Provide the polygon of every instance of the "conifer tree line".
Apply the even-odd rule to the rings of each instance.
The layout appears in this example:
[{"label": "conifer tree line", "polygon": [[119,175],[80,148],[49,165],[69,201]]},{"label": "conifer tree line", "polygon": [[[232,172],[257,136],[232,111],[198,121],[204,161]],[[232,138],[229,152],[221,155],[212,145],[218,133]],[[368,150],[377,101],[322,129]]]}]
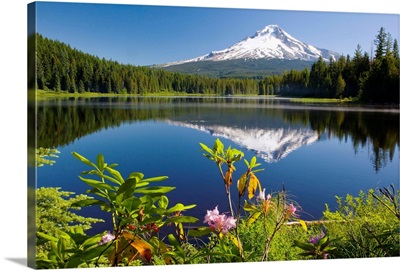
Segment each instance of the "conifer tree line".
[{"label": "conifer tree line", "polygon": [[273,93],[285,96],[293,96],[331,98],[347,98],[352,97],[364,102],[387,103],[399,104],[399,66],[400,62],[398,42],[397,39],[392,39],[390,33],[386,33],[382,26],[374,41],[376,48],[372,57],[366,52],[363,53],[360,45],[358,45],[352,59],[348,54],[347,57],[342,56],[335,61],[332,57],[329,62],[326,62],[320,57],[318,61],[313,64],[310,70],[306,68],[302,71],[294,70],[287,71],[280,75],[267,76],[263,81],[262,86],[262,94],[269,94]]},{"label": "conifer tree line", "polygon": [[382,27],[379,31],[374,41],[376,48],[372,57],[358,45],[352,58],[348,55],[335,60],[331,58],[328,63],[321,58],[308,69],[287,71],[282,74],[267,76],[261,80],[237,78],[212,78],[204,76],[184,74],[153,68],[122,64],[82,52],[64,43],[46,38],[36,33],[37,77],[35,86],[39,89],[77,93],[91,92],[125,94],[154,94],[167,92],[199,94],[234,95],[240,94],[247,95],[272,95],[333,98],[344,98],[348,97],[357,98],[361,101],[380,103],[399,103],[399,69],[400,63],[398,42]]},{"label": "conifer tree line", "polygon": [[102,93],[131,94],[156,94],[162,92],[193,93],[194,94],[246,94],[250,95],[258,94],[258,82],[250,79],[221,79],[211,78],[203,76],[182,74],[174,72],[170,72],[159,69],[121,64],[115,61],[97,57],[71,48],[70,46],[58,41],[53,41],[38,34],[36,35],[37,57],[37,89],[60,91],[67,91],[73,93],[95,92]]}]

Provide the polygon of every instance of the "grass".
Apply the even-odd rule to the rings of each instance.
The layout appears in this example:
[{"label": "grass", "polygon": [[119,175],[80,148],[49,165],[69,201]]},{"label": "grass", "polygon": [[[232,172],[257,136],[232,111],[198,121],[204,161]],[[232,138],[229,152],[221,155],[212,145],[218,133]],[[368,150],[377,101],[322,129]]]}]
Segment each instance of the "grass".
[{"label": "grass", "polygon": [[290,102],[305,103],[352,103],[357,102],[357,99],[353,98],[338,99],[332,98],[294,98],[290,99]]},{"label": "grass", "polygon": [[[155,96],[211,96],[215,96],[215,94],[191,94],[183,92],[176,92],[162,91],[158,93],[151,93],[142,95],[140,94],[128,94],[106,93],[89,92],[79,93],[72,93],[65,91],[60,91],[58,92],[50,90],[36,89],[38,90],[30,90],[28,96],[29,100],[41,100],[53,98],[59,98],[82,97],[86,98],[95,97],[120,97]],[[332,103],[330,104],[356,103],[358,99],[352,98],[339,99],[329,98],[291,98],[289,102],[302,103]],[[251,96],[258,96],[256,95],[233,95],[236,96],[244,97]],[[271,95],[270,97],[276,97]]]},{"label": "grass", "polygon": [[60,98],[79,97],[126,97],[149,96],[215,96],[215,94],[190,94],[183,92],[176,92],[162,91],[157,93],[139,94],[133,94],[101,93],[92,92],[76,93],[72,93],[65,91],[60,91],[58,92],[50,90],[36,89],[38,90],[30,90],[28,95],[29,99],[34,99],[36,96],[36,99]]}]

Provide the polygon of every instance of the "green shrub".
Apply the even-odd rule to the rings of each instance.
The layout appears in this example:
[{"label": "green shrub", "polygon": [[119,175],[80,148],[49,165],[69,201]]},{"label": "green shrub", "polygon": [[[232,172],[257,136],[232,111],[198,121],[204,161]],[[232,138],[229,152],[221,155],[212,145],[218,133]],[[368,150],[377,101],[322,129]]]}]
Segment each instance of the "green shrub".
[{"label": "green shrub", "polygon": [[390,194],[377,193],[372,190],[366,193],[361,190],[357,198],[348,194],[345,199],[337,197],[338,209],[333,213],[326,204],[326,209],[323,213],[325,219],[335,222],[326,223],[325,227],[332,237],[342,238],[342,241],[338,243],[342,256],[346,258],[363,258],[393,256],[399,256],[399,243],[400,239],[399,230],[400,225],[398,214],[399,191],[396,192],[393,187]]}]

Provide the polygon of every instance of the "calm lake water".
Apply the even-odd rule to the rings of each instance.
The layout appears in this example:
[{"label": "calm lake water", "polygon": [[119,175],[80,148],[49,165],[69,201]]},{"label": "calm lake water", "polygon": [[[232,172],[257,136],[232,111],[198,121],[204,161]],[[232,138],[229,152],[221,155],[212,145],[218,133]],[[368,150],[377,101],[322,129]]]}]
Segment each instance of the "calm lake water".
[{"label": "calm lake water", "polygon": [[[202,221],[207,209],[213,209],[217,204],[222,212],[228,211],[224,187],[216,165],[203,156],[199,142],[212,146],[217,137],[226,145],[243,150],[248,161],[255,154],[265,170],[257,174],[262,186],[270,193],[281,190],[283,183],[292,201],[296,201],[302,208],[301,217],[306,220],[320,219],[327,203],[333,211],[337,206],[335,196],[357,195],[359,191],[387,187],[392,184],[399,189],[399,110],[367,107],[342,107],[334,104],[324,105],[291,103],[288,99],[271,98],[203,97],[128,97],[124,98],[85,98],[57,99],[38,102],[37,133],[38,147],[57,148],[61,152],[54,165],[37,168],[37,186],[60,187],[64,190],[83,193],[89,188],[77,178],[87,167],[72,156],[70,152],[75,151],[94,161],[98,153],[103,153],[106,163],[118,163],[118,169],[125,178],[131,172],[140,171],[147,177],[165,175],[169,177],[163,184],[177,187],[169,195],[170,205],[180,202],[186,204],[197,204],[195,208],[185,214],[198,217]],[[93,231],[111,229],[109,218],[94,206],[85,210],[84,215],[106,218],[106,223],[95,225]],[[242,160],[238,165],[232,189],[236,199],[236,181],[246,167]]]}]

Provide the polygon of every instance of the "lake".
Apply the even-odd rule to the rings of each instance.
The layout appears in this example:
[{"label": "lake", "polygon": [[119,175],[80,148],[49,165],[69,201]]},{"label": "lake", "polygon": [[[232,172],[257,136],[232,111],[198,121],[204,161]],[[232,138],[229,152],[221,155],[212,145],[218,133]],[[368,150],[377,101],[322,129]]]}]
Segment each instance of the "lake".
[{"label": "lake", "polygon": [[[98,153],[103,153],[106,163],[118,163],[117,168],[125,178],[131,172],[140,171],[147,177],[165,175],[169,177],[163,184],[177,187],[169,193],[170,205],[180,202],[198,205],[185,214],[199,217],[201,223],[206,212],[218,205],[221,212],[229,212],[223,184],[216,165],[203,156],[199,142],[211,147],[218,137],[226,147],[230,145],[243,151],[248,161],[255,155],[265,170],[257,174],[263,186],[269,194],[281,190],[284,185],[289,197],[301,206],[301,218],[309,220],[320,219],[327,203],[333,211],[337,206],[335,196],[344,197],[348,194],[357,195],[359,191],[387,187],[392,184],[399,189],[399,108],[340,106],[336,104],[312,104],[296,103],[284,98],[250,97],[128,97],[102,98],[76,98],[52,99],[37,102],[37,147],[56,148],[61,152],[54,165],[41,167],[37,169],[37,186],[60,187],[64,190],[83,194],[88,188],[77,176],[88,168],[70,154],[74,151],[94,161]],[[94,224],[94,231],[111,229],[110,220],[97,207],[85,208],[83,215],[106,218],[106,223]],[[236,181],[245,169],[244,161],[236,164],[237,171],[234,175],[233,198],[236,198]]]}]

